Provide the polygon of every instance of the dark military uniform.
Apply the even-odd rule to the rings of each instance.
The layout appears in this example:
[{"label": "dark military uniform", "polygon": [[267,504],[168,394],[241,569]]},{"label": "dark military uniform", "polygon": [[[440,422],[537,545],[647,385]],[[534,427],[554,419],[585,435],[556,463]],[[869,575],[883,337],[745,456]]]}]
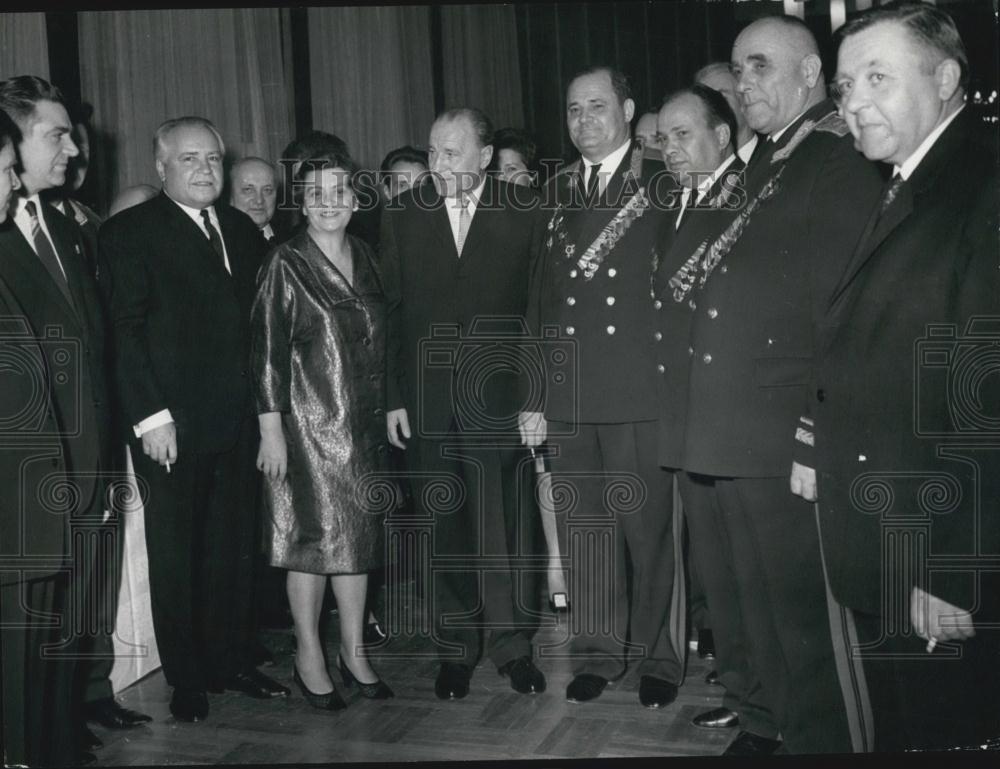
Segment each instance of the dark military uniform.
[{"label": "dark military uniform", "polygon": [[[682,611],[671,611],[676,561],[672,528],[672,474],[659,468],[656,458],[657,423],[654,315],[649,298],[650,266],[658,228],[664,216],[651,183],[662,188],[673,186],[659,162],[642,160],[640,148],[633,144],[599,197],[588,205],[571,205],[574,195],[579,202],[579,162],[558,175],[546,190],[546,202],[559,204],[550,219],[543,259],[533,277],[529,321],[540,334],[545,326],[558,328],[570,345],[566,365],[550,362],[545,408],[551,443],[557,452],[551,463],[561,552],[570,558],[571,639],[569,644],[575,674],[590,673],[612,680],[624,673],[626,639],[631,640],[630,656],[641,659],[641,673],[679,684],[682,676]],[[627,585],[625,558],[633,569]]]},{"label": "dark military uniform", "polygon": [[[792,461],[792,430],[806,402],[814,347],[814,324],[859,239],[868,213],[880,194],[881,180],[876,168],[861,156],[830,101],[807,110],[756,158],[749,171],[746,206],[687,268],[691,289],[679,297],[693,309],[690,345],[691,365],[680,464],[686,472],[685,487],[694,507],[715,510],[728,529],[729,560],[753,674],[760,678],[787,750],[794,753],[850,751],[860,741],[860,717],[845,707],[830,630],[839,631],[837,613],[828,606],[813,506],[790,493],[788,477]],[[847,652],[839,633],[836,650]]]}]

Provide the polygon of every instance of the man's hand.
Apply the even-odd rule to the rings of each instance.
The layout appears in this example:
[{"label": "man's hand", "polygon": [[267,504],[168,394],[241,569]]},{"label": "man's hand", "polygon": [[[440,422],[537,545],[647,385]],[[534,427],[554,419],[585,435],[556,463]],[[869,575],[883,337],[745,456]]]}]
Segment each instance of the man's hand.
[{"label": "man's hand", "polygon": [[927,640],[942,641],[963,641],[975,635],[972,618],[970,613],[934,596],[915,586],[911,592],[910,612],[912,625],[918,636]]},{"label": "man's hand", "polygon": [[407,410],[404,408],[390,410],[386,415],[387,431],[387,436],[390,443],[399,448],[405,450],[406,446],[403,440],[411,438],[411,432],[408,420]]},{"label": "man's hand", "polygon": [[546,440],[547,432],[547,422],[542,412],[519,412],[518,425],[521,441],[529,447],[535,447],[540,445]]},{"label": "man's hand", "polygon": [[177,448],[175,424],[171,422],[152,429],[143,433],[141,437],[143,452],[154,461],[163,466],[176,463],[178,453]]},{"label": "man's hand", "polygon": [[815,502],[817,498],[816,477],[815,469],[810,467],[805,466],[793,461],[790,477],[790,487],[792,493],[805,499],[806,501]]},{"label": "man's hand", "polygon": [[256,466],[271,482],[282,482],[287,474],[287,447],[283,434],[279,432],[262,432],[260,445],[256,462]]}]

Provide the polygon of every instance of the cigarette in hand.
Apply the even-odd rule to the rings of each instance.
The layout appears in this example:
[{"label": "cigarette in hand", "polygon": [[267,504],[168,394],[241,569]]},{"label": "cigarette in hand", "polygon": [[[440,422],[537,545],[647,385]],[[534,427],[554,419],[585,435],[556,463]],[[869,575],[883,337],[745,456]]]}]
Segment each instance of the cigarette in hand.
[{"label": "cigarette in hand", "polygon": [[933,652],[937,644],[937,640],[935,637],[931,637],[928,642],[926,646],[926,653],[930,654]]},{"label": "cigarette in hand", "polygon": [[166,461],[165,464],[166,471],[169,475],[171,472],[171,466],[169,461]]}]

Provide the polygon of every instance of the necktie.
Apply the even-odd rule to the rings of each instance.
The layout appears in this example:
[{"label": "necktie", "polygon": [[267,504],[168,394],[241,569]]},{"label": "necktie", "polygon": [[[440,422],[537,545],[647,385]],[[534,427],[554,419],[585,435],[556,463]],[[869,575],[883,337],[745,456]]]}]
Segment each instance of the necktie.
[{"label": "necktie", "polygon": [[457,239],[456,243],[458,255],[461,256],[471,221],[471,216],[468,210],[468,201],[463,200],[459,213],[459,223]]},{"label": "necktie", "polygon": [[900,174],[894,175],[884,191],[879,211],[879,217],[883,216],[896,198],[904,182]]},{"label": "necktie", "polygon": [[601,164],[597,163],[590,167],[590,174],[587,181],[586,196],[587,202],[593,201],[596,195],[598,189],[599,175]]},{"label": "necktie", "polygon": [[224,268],[226,263],[225,258],[223,244],[220,235],[212,223],[207,209],[202,209],[200,213],[207,232],[209,240],[213,248],[216,252]]},{"label": "necktie", "polygon": [[30,200],[26,202],[25,208],[31,218],[31,233],[33,242],[37,255],[48,273],[60,289],[70,306],[74,306],[66,275],[52,245],[41,226],[35,201]]},{"label": "necktie", "polygon": [[687,208],[691,204],[694,194],[694,190],[691,188],[686,188],[682,201],[681,208],[675,221],[675,231],[679,229],[682,219]]}]

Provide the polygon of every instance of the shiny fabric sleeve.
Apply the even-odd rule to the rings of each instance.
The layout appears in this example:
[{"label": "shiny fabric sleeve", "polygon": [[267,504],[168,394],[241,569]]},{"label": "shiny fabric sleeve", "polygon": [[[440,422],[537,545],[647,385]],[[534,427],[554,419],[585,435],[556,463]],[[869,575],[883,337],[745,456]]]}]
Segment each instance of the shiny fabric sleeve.
[{"label": "shiny fabric sleeve", "polygon": [[294,308],[294,297],[286,275],[287,264],[278,250],[261,270],[259,278],[257,291],[251,312],[251,372],[256,409],[258,413],[280,412],[287,413],[291,410],[290,386],[291,380],[291,331]]}]

